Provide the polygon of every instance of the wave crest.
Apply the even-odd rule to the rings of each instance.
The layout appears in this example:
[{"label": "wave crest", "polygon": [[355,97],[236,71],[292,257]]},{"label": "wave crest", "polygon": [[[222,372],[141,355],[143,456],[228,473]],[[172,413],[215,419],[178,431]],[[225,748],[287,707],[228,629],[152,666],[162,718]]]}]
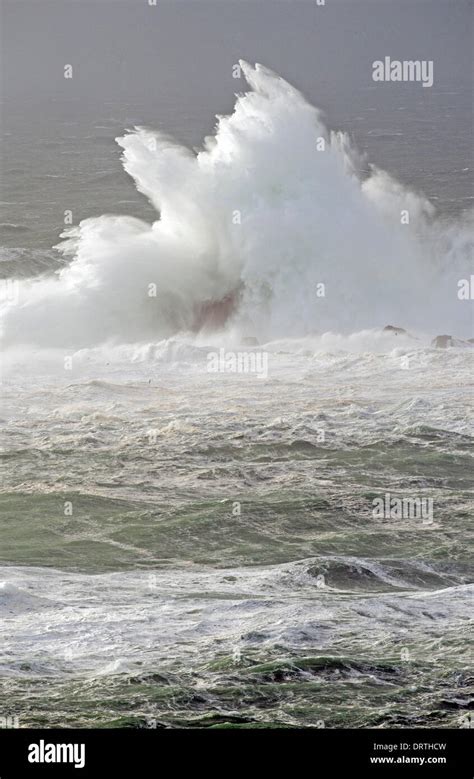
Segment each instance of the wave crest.
[{"label": "wave crest", "polygon": [[[437,221],[433,205],[361,159],[345,134],[328,132],[317,109],[308,104],[297,90],[263,66],[240,63],[251,91],[237,97],[233,115],[218,117],[215,136],[207,139],[198,154],[149,129],[139,128],[116,140],[123,149],[123,167],[160,214],[153,224],[120,215],[87,219],[63,233],[59,249],[71,262],[53,277],[19,281],[19,305],[7,301],[1,310],[4,342],[81,348],[107,342],[130,343],[170,337],[178,333],[224,329],[254,334],[261,340],[326,332],[349,332],[388,324],[469,335],[471,318],[468,304],[457,299],[457,281],[469,277],[469,255],[472,245],[472,224],[444,225]],[[408,210],[410,224],[401,224],[401,210]]]}]

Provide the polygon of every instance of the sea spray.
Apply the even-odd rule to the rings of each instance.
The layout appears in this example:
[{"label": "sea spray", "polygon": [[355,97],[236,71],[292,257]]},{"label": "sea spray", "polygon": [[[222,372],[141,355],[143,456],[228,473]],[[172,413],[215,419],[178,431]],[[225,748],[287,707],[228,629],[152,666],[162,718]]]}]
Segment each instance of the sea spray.
[{"label": "sea spray", "polygon": [[[139,127],[117,140],[123,151],[123,167],[159,213],[154,224],[126,216],[103,216],[87,219],[65,231],[59,249],[71,262],[54,276],[19,282],[18,303],[7,299],[2,304],[2,334],[5,345],[28,344],[79,349],[106,343],[139,343],[183,333],[222,330],[255,334],[259,340],[331,332],[347,333],[392,323],[418,329],[470,335],[470,313],[457,299],[458,279],[468,277],[472,227],[468,224],[445,226],[437,223],[432,205],[369,164],[363,167],[346,134],[328,132],[317,109],[308,104],[297,90],[261,65],[240,64],[251,91],[237,97],[233,115],[218,118],[215,136],[206,140],[203,149],[195,154],[156,132]],[[325,296],[317,295],[324,284]]]}]

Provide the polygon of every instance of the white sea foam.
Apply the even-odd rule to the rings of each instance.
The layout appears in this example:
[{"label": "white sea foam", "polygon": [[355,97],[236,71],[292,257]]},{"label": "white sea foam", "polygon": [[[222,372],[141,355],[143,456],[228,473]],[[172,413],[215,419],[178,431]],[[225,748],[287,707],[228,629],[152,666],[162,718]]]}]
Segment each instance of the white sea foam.
[{"label": "white sea foam", "polygon": [[[2,328],[5,345],[28,344],[79,349],[104,344],[142,343],[184,333],[208,333],[223,327],[231,334],[253,334],[262,340],[329,332],[344,334],[391,323],[430,333],[447,332],[464,337],[472,336],[469,302],[457,299],[457,281],[469,277],[468,259],[472,236],[472,224],[441,225],[431,204],[359,158],[345,134],[328,133],[317,110],[307,103],[298,91],[264,67],[240,63],[251,90],[237,99],[233,115],[218,118],[215,137],[206,139],[203,149],[196,154],[153,131],[140,128],[116,140],[123,149],[123,167],[160,214],[152,225],[135,218],[120,216],[93,217],[66,231],[60,249],[71,261],[66,267],[51,277],[20,282],[18,301],[3,304]],[[401,224],[401,210],[409,211],[410,224]],[[325,138],[325,151],[318,150],[317,138]],[[324,284],[325,296],[317,296],[318,284]],[[156,285],[156,297],[149,295],[150,285]]]},{"label": "white sea foam", "polygon": [[[449,628],[451,619],[466,620],[470,613],[472,585],[467,584],[428,590],[403,578],[424,570],[422,565],[397,575],[381,563],[341,557],[324,559],[326,563],[346,566],[353,574],[341,586],[318,588],[315,575],[308,574],[312,567],[319,569],[322,559],[312,558],[279,565],[214,570],[197,566],[179,570],[179,588],[173,571],[129,572],[95,575],[13,566],[0,569],[0,575],[12,581],[7,585],[13,593],[27,587],[32,592],[30,609],[19,609],[0,624],[1,647],[0,668],[10,676],[22,676],[27,662],[31,674],[40,676],[53,671],[59,677],[72,672],[104,676],[136,671],[143,673],[170,666],[177,658],[198,664],[215,658],[215,636],[218,631],[220,652],[230,654],[239,645],[245,653],[260,646],[277,644],[294,650],[306,645],[323,650],[330,646],[341,626],[362,635],[361,624],[370,632],[373,642],[399,642],[415,619],[428,637]],[[359,574],[365,571],[371,572],[385,592],[359,598],[357,607],[351,602],[337,599],[337,590],[350,591]],[[39,618],[38,609],[49,605]],[[17,660],[12,668],[11,656]],[[220,598],[212,597],[218,590]]]}]

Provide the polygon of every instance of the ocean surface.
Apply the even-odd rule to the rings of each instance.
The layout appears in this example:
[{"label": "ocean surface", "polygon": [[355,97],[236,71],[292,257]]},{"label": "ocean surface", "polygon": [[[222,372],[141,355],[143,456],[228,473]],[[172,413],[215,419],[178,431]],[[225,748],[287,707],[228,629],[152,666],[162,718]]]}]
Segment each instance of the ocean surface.
[{"label": "ocean surface", "polygon": [[[350,136],[329,131],[318,111],[277,75],[241,63],[250,86],[204,148],[197,136],[220,106],[208,107],[207,119],[164,106],[166,135],[144,115],[144,106],[104,102],[95,119],[63,101],[43,112],[34,127],[11,114],[3,125],[12,150],[5,165],[2,276],[19,280],[5,287],[1,316],[4,349],[0,569],[0,667],[2,710],[19,717],[20,726],[74,727],[465,727],[472,707],[472,473],[473,400],[472,301],[459,299],[457,282],[469,278],[473,234],[468,161],[458,169],[438,158],[397,150],[396,137],[419,136],[421,120],[432,128],[435,117],[394,104],[390,138],[366,115],[340,110],[336,120]],[[209,371],[209,354],[220,350],[266,356],[266,374]],[[385,496],[433,501],[430,517],[374,516],[374,501]],[[434,349],[432,339],[443,333],[459,339],[451,349]],[[399,222],[402,208],[410,209],[410,225]],[[407,333],[383,330],[385,324],[408,329]],[[464,100],[453,94],[453,111]]]}]

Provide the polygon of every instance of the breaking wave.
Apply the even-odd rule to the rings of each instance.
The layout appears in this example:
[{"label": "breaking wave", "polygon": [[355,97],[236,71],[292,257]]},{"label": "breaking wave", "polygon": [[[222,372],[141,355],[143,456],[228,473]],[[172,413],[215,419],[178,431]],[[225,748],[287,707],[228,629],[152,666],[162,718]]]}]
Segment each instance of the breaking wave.
[{"label": "breaking wave", "polygon": [[[469,255],[472,245],[472,222],[446,224],[437,219],[433,205],[360,157],[345,134],[327,131],[319,111],[288,83],[261,65],[253,67],[242,61],[241,68],[251,90],[237,97],[233,115],[218,117],[215,135],[205,140],[202,150],[194,153],[155,131],[140,127],[116,140],[123,150],[123,167],[159,213],[153,225],[132,217],[106,215],[88,219],[64,232],[59,247],[69,264],[47,278],[18,280],[18,300],[2,303],[3,343],[82,348],[108,343],[139,343],[184,333],[222,331],[254,335],[263,340],[320,334],[326,332],[349,333],[390,323],[427,332],[448,332],[462,336],[472,336],[470,304],[457,298],[459,278],[469,278]],[[402,224],[401,211],[409,212],[409,224]]]}]

